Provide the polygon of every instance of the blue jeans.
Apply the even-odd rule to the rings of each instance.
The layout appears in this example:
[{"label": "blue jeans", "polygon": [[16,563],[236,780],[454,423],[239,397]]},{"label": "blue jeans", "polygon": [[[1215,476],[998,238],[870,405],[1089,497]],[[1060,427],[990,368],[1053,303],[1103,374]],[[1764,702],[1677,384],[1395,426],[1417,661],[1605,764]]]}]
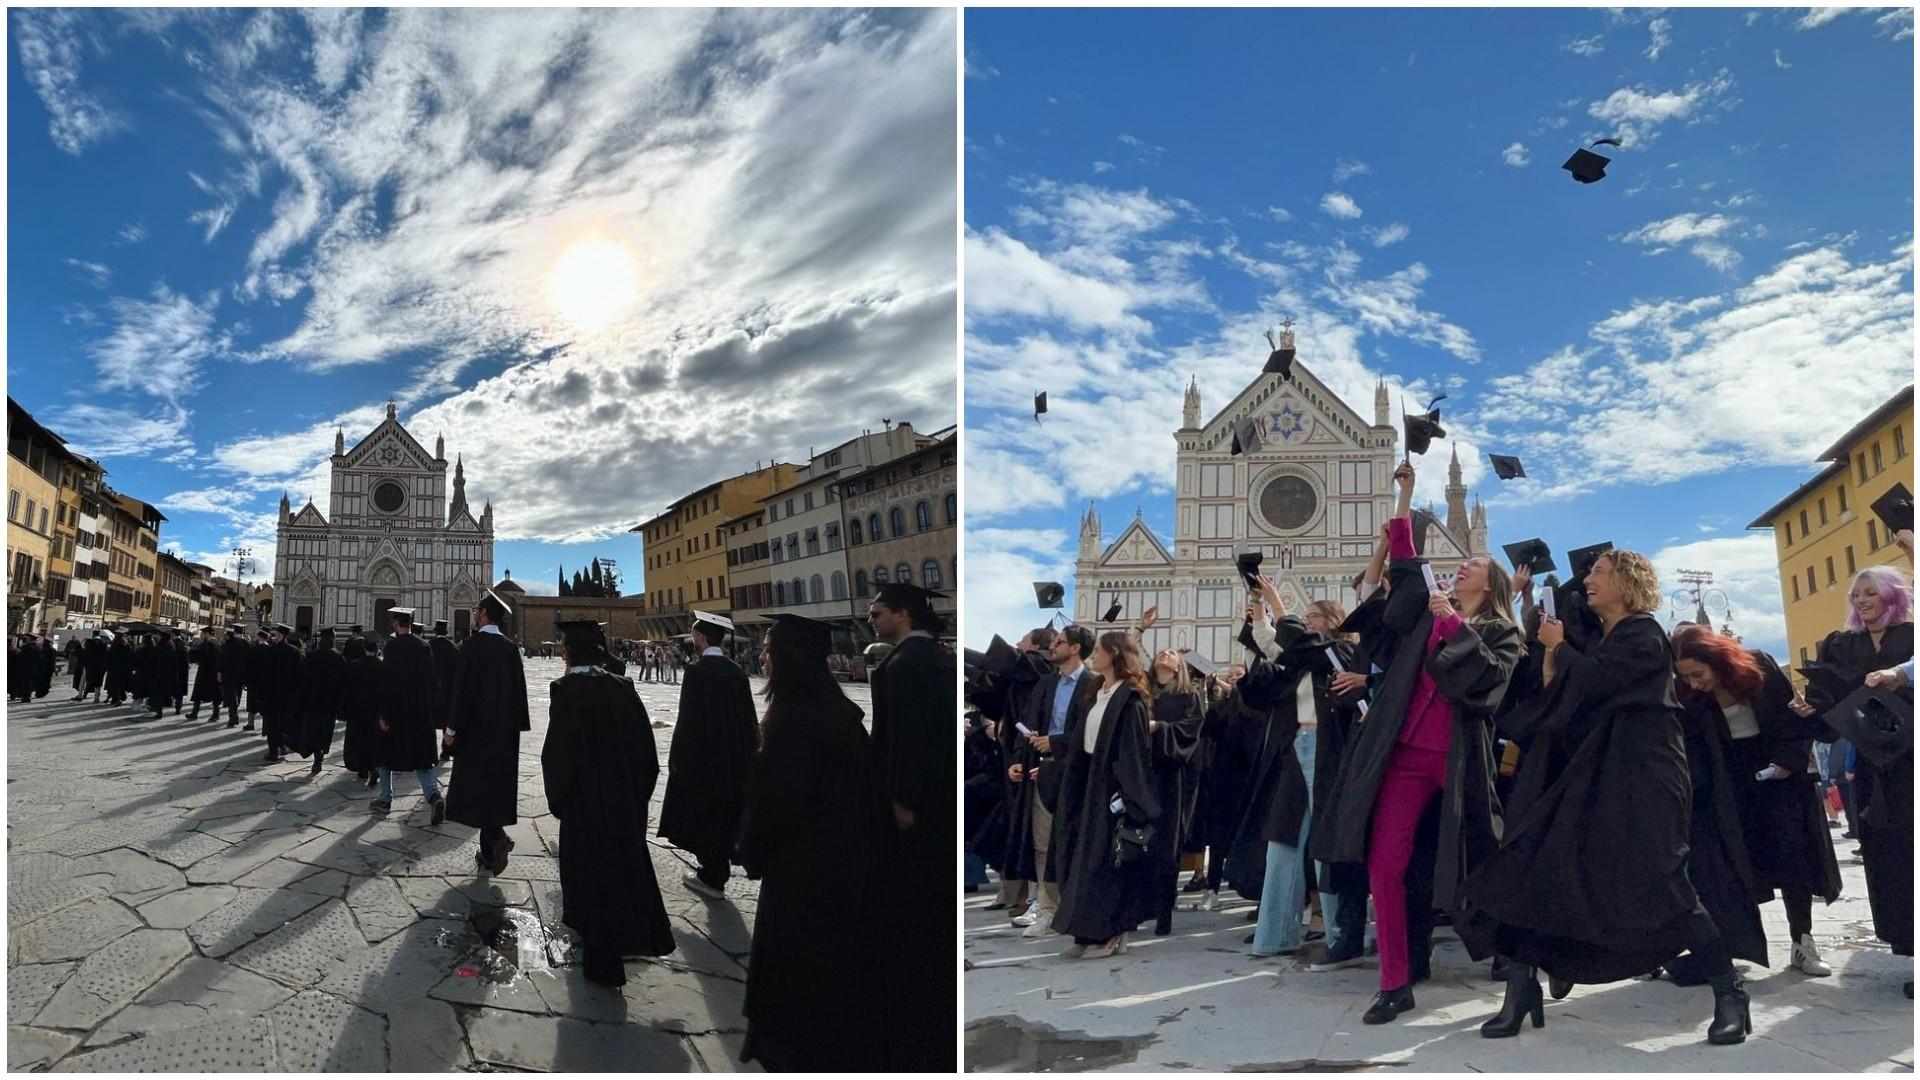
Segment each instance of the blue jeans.
[{"label": "blue jeans", "polygon": [[[1294,741],[1294,753],[1298,758],[1307,784],[1308,806],[1300,826],[1300,847],[1268,842],[1265,873],[1252,952],[1256,955],[1272,955],[1301,948],[1303,931],[1300,918],[1305,902],[1305,862],[1303,851],[1312,820],[1312,791],[1317,733],[1309,728],[1298,732]],[[1323,918],[1330,925],[1331,921],[1323,907]]]},{"label": "blue jeans", "polygon": [[[430,802],[438,797],[437,779],[431,768],[415,770],[424,796]],[[393,797],[392,770],[381,766],[378,770],[380,789],[380,800],[390,802]]]}]

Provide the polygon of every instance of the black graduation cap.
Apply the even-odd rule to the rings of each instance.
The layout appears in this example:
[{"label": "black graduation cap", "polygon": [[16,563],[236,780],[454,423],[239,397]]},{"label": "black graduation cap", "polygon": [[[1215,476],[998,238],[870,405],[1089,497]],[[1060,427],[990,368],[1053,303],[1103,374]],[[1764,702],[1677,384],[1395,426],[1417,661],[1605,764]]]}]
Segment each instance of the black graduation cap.
[{"label": "black graduation cap", "polygon": [[1272,350],[1263,369],[1263,373],[1280,374],[1284,380],[1289,377],[1296,354],[1289,335],[1285,337],[1278,336],[1270,329],[1266,336]]},{"label": "black graduation cap", "polygon": [[1433,439],[1446,437],[1446,432],[1439,423],[1439,410],[1435,409],[1427,413],[1405,413],[1404,424],[1407,453],[1425,455]]},{"label": "black graduation cap", "polygon": [[[433,625],[433,634],[444,636],[449,632],[449,624],[447,620],[436,620]],[[355,628],[356,633],[359,628]]]},{"label": "black graduation cap", "polygon": [[1900,695],[1886,688],[1861,685],[1822,716],[1826,723],[1853,744],[1861,755],[1878,765],[1885,766],[1911,752],[1913,747],[1912,704]]},{"label": "black graduation cap", "polygon": [[[725,634],[734,630],[734,624],[729,617],[694,609],[691,613],[691,622],[693,626],[701,629],[703,634],[710,639],[722,638]],[[556,626],[561,625],[556,615]]]},{"label": "black graduation cap", "polygon": [[567,644],[577,646],[588,646],[605,643],[604,623],[589,619],[564,619],[557,611],[554,622],[555,630]]},{"label": "black graduation cap", "polygon": [[904,610],[910,608],[930,608],[932,600],[945,597],[946,593],[907,582],[887,582],[879,585],[874,599],[896,610]]},{"label": "black graduation cap", "polygon": [[1033,582],[1033,588],[1036,596],[1037,606],[1043,609],[1059,609],[1063,607],[1064,587],[1058,582]]},{"label": "black graduation cap", "polygon": [[997,634],[993,638],[988,650],[981,656],[980,665],[995,674],[1005,674],[1011,671],[1018,662],[1019,652],[1001,636]]},{"label": "black graduation cap", "polygon": [[1871,509],[1875,512],[1890,531],[1913,530],[1914,524],[1913,495],[1903,484],[1896,482],[1890,490],[1883,494],[1871,504]]},{"label": "black graduation cap", "polygon": [[[283,634],[290,635],[295,632],[292,626],[283,623],[279,623],[274,625],[273,629]],[[406,613],[410,616],[410,611]]]},{"label": "black graduation cap", "polygon": [[1257,578],[1264,554],[1244,543],[1237,543],[1234,550],[1236,567],[1250,590],[1258,591],[1259,585]]},{"label": "black graduation cap", "polygon": [[1198,677],[1203,679],[1214,674],[1218,668],[1217,664],[1208,657],[1193,650],[1182,650],[1182,658],[1188,668]]},{"label": "black graduation cap", "polygon": [[1507,554],[1510,565],[1516,570],[1523,565],[1529,566],[1533,575],[1540,575],[1555,571],[1557,567],[1544,540],[1538,538],[1534,538],[1516,543],[1503,545],[1503,550]]},{"label": "black graduation cap", "polygon": [[1498,454],[1490,454],[1489,456],[1497,476],[1502,480],[1509,480],[1517,478],[1525,478],[1526,474],[1521,461],[1518,457]]},{"label": "black graduation cap", "polygon": [[365,632],[361,624],[355,624],[350,628],[350,632],[355,635],[359,635]]},{"label": "black graduation cap", "polygon": [[489,611],[496,617],[504,617],[512,613],[512,609],[492,588],[485,588],[484,596],[480,603],[484,608],[490,603],[498,606],[498,611]]},{"label": "black graduation cap", "polygon": [[1810,685],[1817,687],[1826,699],[1837,702],[1843,700],[1859,685],[1834,666],[1817,661],[1809,661],[1797,668]]},{"label": "black graduation cap", "polygon": [[1047,393],[1043,391],[1035,394],[1033,401],[1035,419],[1038,421],[1040,416],[1048,412]]},{"label": "black graduation cap", "polygon": [[398,624],[409,626],[413,625],[415,613],[414,609],[408,608],[394,607],[388,609],[387,615]]},{"label": "black graduation cap", "polygon": [[330,627],[319,630],[319,639],[323,646],[330,648],[335,640],[335,630]]},{"label": "black graduation cap", "polygon": [[1605,168],[1613,160],[1582,148],[1576,150],[1573,154],[1562,166],[1564,170],[1569,171],[1579,183],[1590,184],[1604,178]]},{"label": "black graduation cap", "polygon": [[1101,621],[1107,623],[1112,623],[1117,621],[1121,614],[1124,606],[1116,602],[1102,615]]},{"label": "black graduation cap", "polygon": [[1572,581],[1582,580],[1591,569],[1594,562],[1599,556],[1614,549],[1611,542],[1602,542],[1591,546],[1573,550],[1568,553]]},{"label": "black graduation cap", "polygon": [[792,646],[802,653],[824,659],[831,650],[832,629],[829,624],[798,615],[783,612],[771,614],[775,624],[773,632],[777,635],[783,646]]},{"label": "black graduation cap", "polygon": [[1230,453],[1236,455],[1261,452],[1263,446],[1259,433],[1257,423],[1251,419],[1240,419],[1232,422],[1233,437]]}]

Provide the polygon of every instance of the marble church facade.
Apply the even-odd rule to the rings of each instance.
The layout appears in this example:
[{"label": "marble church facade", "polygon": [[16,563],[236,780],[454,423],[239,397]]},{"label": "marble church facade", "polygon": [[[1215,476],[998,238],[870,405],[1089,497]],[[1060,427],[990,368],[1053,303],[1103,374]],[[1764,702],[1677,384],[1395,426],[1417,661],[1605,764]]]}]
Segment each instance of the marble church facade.
[{"label": "marble church facade", "polygon": [[[1229,661],[1248,594],[1235,570],[1234,545],[1243,543],[1263,554],[1262,571],[1279,570],[1279,585],[1290,613],[1300,614],[1311,600],[1330,599],[1351,606],[1350,581],[1366,567],[1394,501],[1391,474],[1400,457],[1386,387],[1377,385],[1371,423],[1318,380],[1304,362],[1295,362],[1290,377],[1263,373],[1209,420],[1204,418],[1197,383],[1186,391],[1181,428],[1176,433],[1175,536],[1158,537],[1139,514],[1108,543],[1098,513],[1090,506],[1080,526],[1073,619],[1090,626],[1115,602],[1123,606],[1122,622],[1131,623],[1150,605],[1159,604],[1158,624],[1143,637],[1149,654],[1164,647],[1192,648],[1216,661]],[[1424,550],[1444,579],[1458,560],[1487,552],[1487,525],[1483,506],[1469,508],[1457,458],[1450,464],[1447,504],[1424,539]],[[1234,421],[1253,420],[1264,444],[1257,454],[1231,454]]]},{"label": "marble church facade", "polygon": [[385,612],[392,607],[414,608],[423,626],[445,618],[458,638],[469,630],[470,609],[493,579],[493,513],[489,502],[476,517],[467,503],[463,462],[455,459],[450,488],[442,438],[430,454],[396,419],[394,406],[389,403],[384,421],[349,450],[341,433],[336,433],[328,508],[324,515],[310,500],[295,512],[284,494],[280,503],[274,576],[275,620],[291,624],[305,634],[330,626],[340,628],[358,624],[383,634],[387,631]]}]

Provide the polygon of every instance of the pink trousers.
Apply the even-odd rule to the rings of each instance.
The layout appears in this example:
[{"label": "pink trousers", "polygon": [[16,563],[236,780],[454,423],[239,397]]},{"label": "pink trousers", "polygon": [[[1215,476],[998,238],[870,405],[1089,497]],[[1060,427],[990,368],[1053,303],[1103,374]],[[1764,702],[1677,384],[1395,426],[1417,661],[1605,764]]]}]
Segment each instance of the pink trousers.
[{"label": "pink trousers", "polygon": [[1417,828],[1427,805],[1443,790],[1447,753],[1399,743],[1389,758],[1373,810],[1367,865],[1371,894],[1374,900],[1380,967],[1380,989],[1391,990],[1407,984],[1409,977],[1405,875],[1412,857]]}]

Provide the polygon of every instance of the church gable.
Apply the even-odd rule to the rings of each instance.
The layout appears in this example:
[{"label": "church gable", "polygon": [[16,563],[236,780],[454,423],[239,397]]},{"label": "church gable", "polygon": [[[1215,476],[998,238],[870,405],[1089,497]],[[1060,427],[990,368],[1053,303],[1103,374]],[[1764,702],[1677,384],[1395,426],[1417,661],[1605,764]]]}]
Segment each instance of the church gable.
[{"label": "church gable", "polygon": [[1233,421],[1244,417],[1254,420],[1267,450],[1281,450],[1311,446],[1317,449],[1360,449],[1360,439],[1372,426],[1300,364],[1294,364],[1291,377],[1283,381],[1278,374],[1261,374],[1204,427],[1200,445],[1202,449],[1218,449],[1231,443]]},{"label": "church gable", "polygon": [[1174,560],[1165,547],[1140,520],[1136,519],[1102,554],[1098,564],[1103,567],[1171,567]]},{"label": "church gable", "polygon": [[463,506],[453,514],[446,527],[448,532],[459,533],[478,533],[482,531],[480,526],[467,509]]},{"label": "church gable", "polygon": [[329,524],[310,500],[290,521],[289,525],[293,527],[311,527],[324,528]]},{"label": "church gable", "polygon": [[429,471],[435,467],[433,456],[412,437],[393,417],[389,416],[369,434],[353,446],[346,454],[345,467],[350,468],[366,467],[388,469],[409,469]]}]

